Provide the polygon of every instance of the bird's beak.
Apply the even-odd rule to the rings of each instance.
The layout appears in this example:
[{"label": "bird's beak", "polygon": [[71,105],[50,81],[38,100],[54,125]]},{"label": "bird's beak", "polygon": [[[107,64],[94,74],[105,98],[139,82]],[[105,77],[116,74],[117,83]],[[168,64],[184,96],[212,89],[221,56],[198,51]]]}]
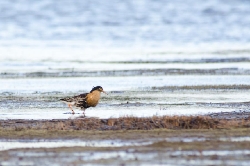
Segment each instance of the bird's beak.
[{"label": "bird's beak", "polygon": [[104,94],[109,95],[104,91],[101,92],[106,93]]}]

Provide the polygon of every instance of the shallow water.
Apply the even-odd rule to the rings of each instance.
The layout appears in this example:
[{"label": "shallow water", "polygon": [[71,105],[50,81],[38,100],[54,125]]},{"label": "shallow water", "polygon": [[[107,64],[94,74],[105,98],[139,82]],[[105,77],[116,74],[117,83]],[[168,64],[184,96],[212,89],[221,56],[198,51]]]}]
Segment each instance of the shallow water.
[{"label": "shallow water", "polygon": [[150,141],[140,141],[134,142],[118,140],[105,140],[96,141],[71,140],[31,140],[33,141],[27,140],[1,140],[0,145],[0,151],[3,151],[13,149],[32,148],[51,148],[70,147],[111,147],[138,146],[143,146],[148,145],[153,143]]},{"label": "shallow water", "polygon": [[[221,141],[226,141],[227,147],[220,150],[214,147],[213,149],[199,149],[198,151],[196,146],[193,150],[182,150],[182,146],[193,143],[194,145],[197,143],[216,142],[217,138],[195,137],[192,136],[187,138],[183,137],[171,137],[164,139],[161,138],[148,140],[150,138],[142,138],[131,141],[127,140],[94,140],[90,141],[78,140],[1,140],[0,145],[0,151],[2,151],[4,157],[4,161],[0,161],[0,165],[10,165],[18,163],[22,163],[26,165],[49,164],[55,165],[60,164],[64,165],[71,164],[82,165],[80,164],[88,163],[92,165],[106,165],[122,163],[124,162],[131,165],[143,165],[158,164],[160,165],[165,164],[194,165],[247,165],[249,161],[248,158],[250,151],[246,148],[241,149],[235,146],[232,146],[233,142],[239,144],[242,142],[246,144],[249,142],[249,137],[238,137],[218,138]],[[156,144],[167,143],[181,143],[178,149],[171,147],[165,147],[159,148]],[[57,148],[61,148],[58,152]],[[227,150],[228,147],[231,150]],[[0,159],[3,159],[1,155]]]},{"label": "shallow water", "polygon": [[76,77],[68,78],[47,78],[31,79],[27,78],[23,79],[1,79],[0,93],[10,93],[19,94],[26,93],[24,94],[39,93],[47,93],[76,92],[80,91],[83,92],[87,92],[93,87],[90,85],[102,85],[106,91],[125,91],[123,90],[132,91],[147,90],[147,88],[155,87],[170,86],[194,86],[227,85],[249,85],[250,80],[250,76],[246,75],[239,76],[231,75],[222,75],[216,76],[212,75],[206,76],[195,75],[187,76],[178,75],[174,76],[166,76],[145,76],[111,77],[86,77],[74,78]]},{"label": "shallow water", "polygon": [[[45,41],[56,40],[62,41],[69,40],[77,41],[85,46],[101,44],[106,46],[113,45],[117,46],[150,45],[156,46],[171,43],[179,44],[186,43],[229,42],[234,42],[247,43],[249,40],[249,27],[250,22],[249,17],[249,1],[231,1],[226,3],[220,0],[214,0],[206,2],[200,0],[184,2],[180,0],[174,1],[160,1],[146,0],[133,2],[129,0],[120,2],[116,0],[112,0],[108,3],[95,0],[90,2],[74,0],[74,4],[64,0],[59,2],[55,1],[45,0],[41,2],[35,2],[31,0],[25,0],[21,2],[11,1],[2,1],[0,6],[1,16],[1,21],[0,25],[2,30],[0,34],[1,42],[8,46],[13,44],[13,40],[41,40]],[[27,43],[18,42],[26,47]],[[55,42],[52,46],[59,46]]]},{"label": "shallow water", "polygon": [[[157,139],[158,138],[144,138],[136,140],[135,141],[114,139],[110,140],[89,140],[73,139],[69,140],[51,139],[25,139],[21,140],[9,139],[1,139],[0,146],[0,151],[4,151],[12,149],[34,148],[50,148],[71,147],[121,147],[140,146],[144,146],[163,141],[172,142],[183,142],[187,143],[198,142],[203,142],[212,140],[215,138],[197,137],[172,137],[168,138],[164,138],[166,139],[161,138]],[[218,138],[219,141],[230,142],[250,142],[250,137],[246,136],[242,137],[224,137]]]},{"label": "shallow water", "polygon": [[[92,84],[101,84],[108,93],[108,95],[102,94],[101,100],[98,106],[94,108],[90,108],[86,110],[86,115],[90,117],[107,118],[111,117],[130,116],[146,117],[156,115],[195,115],[219,112],[242,111],[249,111],[249,106],[248,102],[250,101],[249,90],[236,88],[240,85],[249,85],[250,80],[250,76],[196,76],[151,76],[129,77],[100,77],[94,78],[90,77],[80,78],[45,78],[7,79],[1,80],[2,86],[0,87],[1,107],[1,119],[61,119],[76,118],[82,115],[81,111],[76,109],[77,114],[71,115],[69,110],[65,104],[60,102],[59,99],[65,97],[74,95],[88,91],[82,88]],[[231,86],[235,89],[212,89],[208,90],[196,89],[196,86],[208,87],[213,85],[220,86]],[[178,90],[178,87],[190,86],[190,90]],[[151,87],[161,87],[166,85],[166,88],[161,90],[155,90]],[[175,86],[175,89],[170,88]]]}]

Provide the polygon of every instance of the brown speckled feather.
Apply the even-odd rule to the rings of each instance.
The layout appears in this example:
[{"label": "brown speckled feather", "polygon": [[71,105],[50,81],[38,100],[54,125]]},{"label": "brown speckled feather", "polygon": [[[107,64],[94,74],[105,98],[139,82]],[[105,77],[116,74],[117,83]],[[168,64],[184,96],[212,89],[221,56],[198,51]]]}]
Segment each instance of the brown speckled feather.
[{"label": "brown speckled feather", "polygon": [[78,99],[75,105],[75,106],[84,110],[85,109],[90,107],[87,103],[88,93],[84,94],[78,95],[80,96],[76,99]]},{"label": "brown speckled feather", "polygon": [[85,109],[89,107],[86,102],[88,93],[83,93],[85,94],[81,94],[76,96],[60,99],[60,100],[67,103],[71,104],[73,106],[83,109]]}]

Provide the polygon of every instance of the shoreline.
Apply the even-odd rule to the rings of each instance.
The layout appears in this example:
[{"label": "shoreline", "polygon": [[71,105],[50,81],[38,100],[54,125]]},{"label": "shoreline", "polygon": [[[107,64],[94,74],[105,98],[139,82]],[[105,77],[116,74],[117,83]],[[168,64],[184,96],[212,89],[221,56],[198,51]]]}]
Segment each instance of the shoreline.
[{"label": "shoreline", "polygon": [[100,131],[113,130],[144,130],[167,129],[173,130],[188,129],[219,129],[242,128],[250,128],[250,112],[241,111],[243,112],[228,112],[214,113],[202,116],[162,116],[142,117],[124,116],[126,117],[113,118],[101,119],[94,117],[79,117],[75,119],[55,119],[47,120],[43,119],[39,120],[16,119],[0,120],[0,130],[13,130],[18,131],[31,130],[46,130],[50,131],[57,130],[96,130]]}]

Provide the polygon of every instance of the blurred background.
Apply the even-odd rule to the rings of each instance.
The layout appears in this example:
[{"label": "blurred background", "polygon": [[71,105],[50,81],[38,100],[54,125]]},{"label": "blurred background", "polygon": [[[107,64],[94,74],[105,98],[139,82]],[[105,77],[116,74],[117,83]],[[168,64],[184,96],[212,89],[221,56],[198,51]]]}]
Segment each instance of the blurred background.
[{"label": "blurred background", "polygon": [[[1,61],[6,60],[61,60],[63,59],[75,61],[80,60],[93,60],[111,61],[120,57],[129,56],[131,60],[135,55],[137,59],[144,59],[146,55],[151,55],[151,53],[164,53],[166,58],[171,55],[178,53],[195,52],[203,52],[229,51],[236,50],[242,53],[249,53],[250,45],[250,1],[246,0],[189,0],[185,1],[181,0],[172,1],[168,0],[126,0],[122,1],[116,0],[103,1],[95,0],[74,0],[70,1],[66,0],[44,0],[40,1],[24,0],[19,1],[15,0],[0,0],[0,43]],[[175,58],[182,58],[179,53]],[[154,56],[149,58],[154,60]],[[95,58],[91,57],[95,54]]]}]

